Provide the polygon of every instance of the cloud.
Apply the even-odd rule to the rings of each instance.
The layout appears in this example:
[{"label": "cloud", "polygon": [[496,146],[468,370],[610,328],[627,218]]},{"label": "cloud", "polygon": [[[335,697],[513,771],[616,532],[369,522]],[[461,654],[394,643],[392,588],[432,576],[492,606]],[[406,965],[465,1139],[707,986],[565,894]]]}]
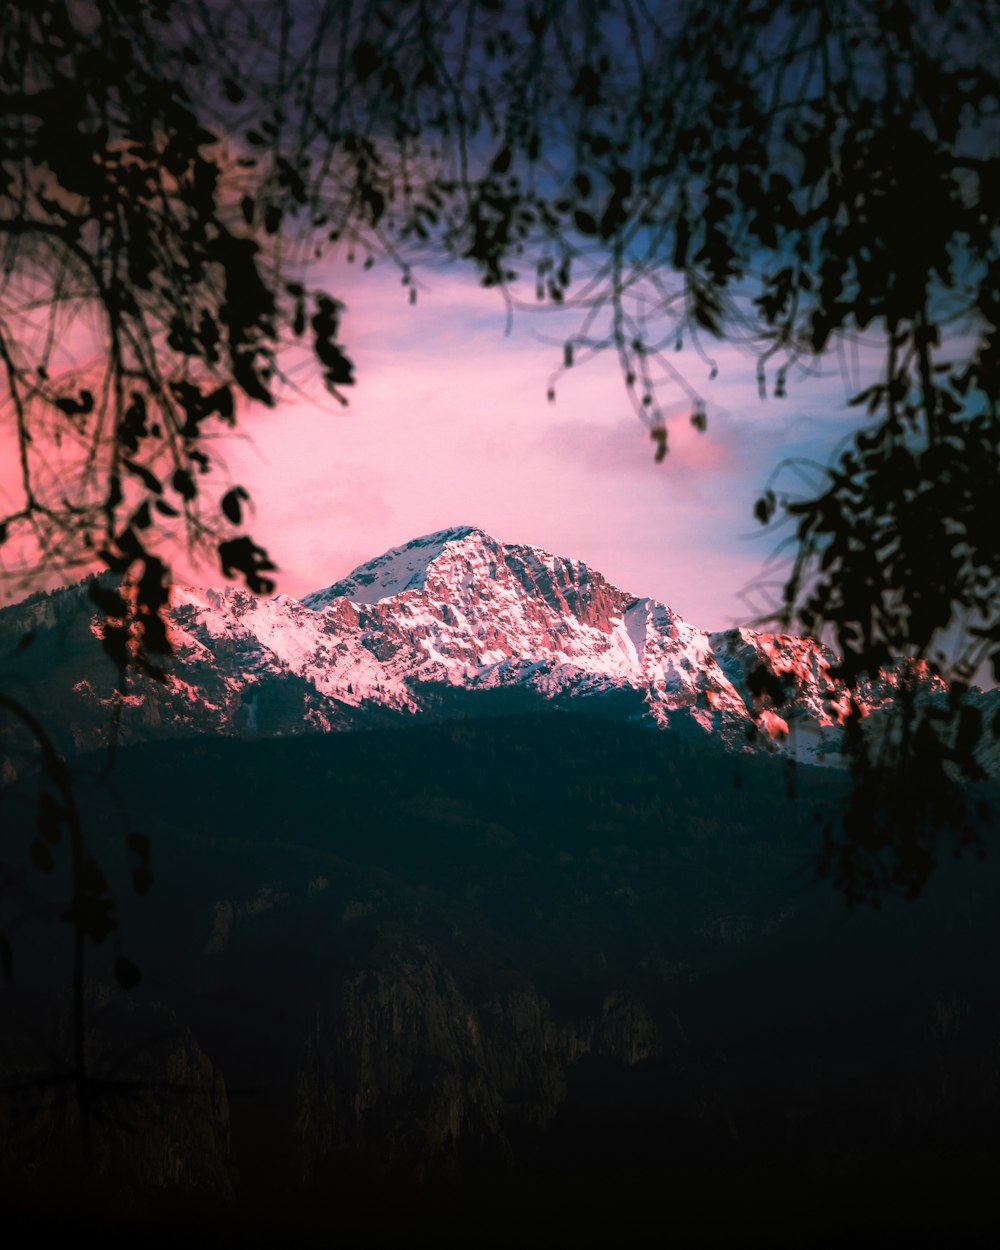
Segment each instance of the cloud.
[{"label": "cloud", "polygon": [[[326,398],[311,404],[300,400],[246,421],[258,451],[241,448],[234,469],[256,484],[260,507],[258,530],[274,549],[283,568],[282,588],[298,595],[335,580],[365,558],[422,533],[457,523],[477,523],[504,540],[533,542],[586,560],[629,589],[662,597],[695,622],[725,624],[747,612],[736,593],[758,570],[772,540],[759,538],[751,508],[775,461],[817,433],[831,439],[830,421],[810,415],[802,387],[788,401],[758,400],[753,361],[725,344],[716,353],[718,378],[709,382],[705,362],[683,353],[680,362],[705,395],[709,429],[702,435],[690,426],[691,401],[680,395],[665,408],[672,453],[658,466],[648,432],[628,404],[617,362],[610,353],[562,375],[554,404],[546,399],[549,375],[559,365],[566,318],[518,317],[507,336],[502,299],[453,274],[434,274],[412,308],[395,274],[374,271],[335,288],[348,306],[341,336],[357,362],[359,382],[345,411]],[[811,383],[811,412],[832,411],[829,379]]]},{"label": "cloud", "polygon": [[[778,459],[803,453],[824,461],[844,430],[844,385],[838,375],[792,380],[789,399],[760,402],[753,360],[730,344],[713,345],[717,378],[694,352],[681,352],[672,360],[705,400],[709,429],[702,435],[690,426],[691,402],[680,390],[662,392],[671,450],[663,464],[655,464],[648,431],[628,403],[617,361],[610,352],[560,375],[555,403],[547,400],[550,379],[562,360],[562,341],[577,329],[579,313],[516,313],[509,334],[503,297],[455,271],[427,272],[415,306],[390,265],[367,272],[347,268],[329,274],[326,286],[346,304],[339,338],[356,363],[358,380],[345,410],[308,378],[305,359],[295,375],[305,392],[288,389],[276,409],[244,408],[236,437],[223,430],[213,445],[225,462],[216,490],[236,482],[250,488],[256,510],[250,529],[280,565],[279,589],[297,596],[329,584],[378,552],[426,532],[459,523],[478,523],[502,540],[531,542],[587,561],[628,590],[661,598],[697,624],[720,626],[749,614],[736,593],[759,569],[775,540],[752,522],[752,505]],[[178,575],[201,582],[219,580],[215,567],[196,569],[179,549],[175,554]]]}]

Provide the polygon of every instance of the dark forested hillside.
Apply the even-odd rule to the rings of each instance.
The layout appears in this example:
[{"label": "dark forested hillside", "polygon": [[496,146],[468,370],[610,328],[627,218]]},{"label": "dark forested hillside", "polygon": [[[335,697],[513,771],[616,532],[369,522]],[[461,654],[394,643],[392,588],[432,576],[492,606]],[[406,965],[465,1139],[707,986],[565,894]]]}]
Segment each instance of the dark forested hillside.
[{"label": "dark forested hillside", "polygon": [[[105,1090],[94,1145],[102,1185],[128,1169],[133,1218],[160,1194],[247,1216],[263,1201],[310,1221],[335,1190],[348,1221],[361,1192],[432,1205],[443,1176],[464,1177],[462,1190],[536,1203],[581,1175],[610,1194],[630,1176],[650,1200],[693,1167],[692,1194],[763,1168],[776,1186],[801,1169],[828,1176],[874,1158],[892,1184],[943,1152],[968,1173],[993,1149],[1000,1116],[1000,1011],[996,999],[996,865],[957,861],[915,905],[886,898],[882,910],[849,912],[814,872],[824,822],[835,818],[849,786],[843,775],[733,754],[612,722],[552,713],[386,731],[253,742],[210,740],[148,744],[123,751],[108,782],[95,758],[76,761],[85,827],[110,877],[122,924],[91,961],[88,1031],[98,1080],[157,1079],[140,1095]],[[5,1184],[23,1187],[58,1136],[52,1101],[37,1094],[57,1065],[69,929],[39,907],[13,926],[19,895],[9,891],[3,900],[14,960],[6,998],[5,1084],[36,1080],[34,1093],[3,1098]],[[5,795],[4,810],[25,818],[5,839],[7,861],[24,863],[37,808],[37,783],[26,777]],[[130,894],[127,832],[138,827],[151,839],[154,888],[139,899]],[[128,997],[110,989],[112,960],[125,948],[144,976]],[[55,1039],[46,1053],[23,1040],[41,1035]],[[986,1216],[970,1202],[970,1228]]]}]

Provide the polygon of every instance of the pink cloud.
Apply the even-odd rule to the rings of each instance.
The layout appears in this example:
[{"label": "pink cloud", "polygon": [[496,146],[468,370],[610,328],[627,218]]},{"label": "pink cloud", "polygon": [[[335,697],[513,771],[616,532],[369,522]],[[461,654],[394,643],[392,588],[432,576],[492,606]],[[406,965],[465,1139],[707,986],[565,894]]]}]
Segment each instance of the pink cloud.
[{"label": "pink cloud", "polygon": [[[280,564],[279,589],[297,596],[328,584],[368,557],[419,534],[458,523],[477,523],[504,540],[530,542],[588,561],[626,589],[663,598],[695,623],[717,626],[748,615],[737,593],[759,568],[772,540],[753,541],[752,505],[776,458],[800,446],[829,447],[836,436],[844,389],[839,380],[821,379],[793,388],[790,400],[759,402],[752,360],[728,345],[717,348],[718,378],[711,382],[704,360],[682,352],[677,362],[707,401],[708,431],[700,435],[690,424],[691,401],[664,394],[671,454],[657,466],[647,430],[630,409],[615,358],[609,353],[560,377],[555,404],[546,399],[550,376],[562,360],[561,341],[578,326],[570,315],[518,314],[508,336],[502,299],[463,275],[428,272],[415,308],[388,265],[366,273],[348,269],[332,274],[327,286],[347,304],[340,337],[358,369],[347,410],[311,383],[305,396],[289,391],[275,410],[246,409],[235,438],[225,432],[213,445],[226,462],[217,479],[219,492],[230,482],[248,486],[256,504],[251,530]],[[216,567],[192,568],[182,549],[174,549],[176,573],[194,581],[219,581]]]}]

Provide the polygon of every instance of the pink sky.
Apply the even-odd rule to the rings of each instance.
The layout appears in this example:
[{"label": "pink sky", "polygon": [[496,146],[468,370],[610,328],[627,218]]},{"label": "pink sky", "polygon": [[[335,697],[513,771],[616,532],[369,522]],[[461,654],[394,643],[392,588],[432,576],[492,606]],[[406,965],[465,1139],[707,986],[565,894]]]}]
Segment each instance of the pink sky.
[{"label": "pink sky", "polygon": [[586,561],[624,589],[661,598],[693,623],[715,629],[756,615],[739,592],[760,573],[779,536],[763,532],[752,517],[752,506],[776,461],[793,452],[825,456],[852,424],[843,407],[844,385],[839,376],[792,385],[790,399],[759,401],[752,361],[729,347],[717,352],[719,378],[709,384],[706,366],[691,353],[678,357],[691,380],[708,398],[709,430],[701,436],[689,425],[690,404],[679,401],[669,418],[671,454],[658,466],[648,432],[629,408],[616,361],[609,355],[563,376],[555,404],[546,400],[549,376],[563,355],[557,345],[567,325],[541,315],[517,315],[509,337],[499,294],[454,277],[428,275],[416,307],[411,307],[392,272],[375,270],[335,289],[348,305],[341,333],[359,374],[347,410],[327,398],[287,400],[277,411],[249,415],[243,426],[249,440],[225,452],[232,479],[252,487],[258,513],[253,528],[280,565],[279,589],[296,597],[340,579],[360,562],[421,534],[457,524],[477,524],[502,541],[527,542]]},{"label": "pink sky", "polygon": [[[577,324],[562,315],[518,314],[508,336],[501,296],[477,286],[473,276],[424,272],[418,305],[411,307],[395,271],[383,264],[367,274],[348,266],[328,285],[348,306],[340,336],[356,364],[358,380],[345,410],[316,386],[308,399],[289,395],[273,410],[247,409],[235,436],[225,431],[214,445],[227,465],[216,478],[220,494],[227,480],[249,487],[257,508],[250,529],[278,562],[278,590],[298,597],[338,580],[361,562],[421,534],[460,524],[477,524],[502,541],[531,543],[585,561],[627,591],[658,597],[696,625],[713,628],[750,621],[764,609],[764,599],[746,600],[739,593],[758,576],[781,535],[758,527],[751,509],[777,461],[796,453],[823,460],[854,424],[839,374],[790,384],[788,400],[758,399],[753,361],[730,346],[717,347],[718,378],[710,383],[706,364],[689,351],[675,357],[679,367],[707,400],[709,431],[701,436],[689,426],[690,403],[664,395],[672,448],[664,463],[654,463],[654,446],[627,401],[616,360],[610,353],[563,376],[554,404],[546,399],[550,376],[562,358],[561,341]],[[217,567],[191,566],[179,549],[173,555],[175,576],[204,585],[222,581]],[[7,440],[0,483],[9,499],[16,486],[16,458]]]}]

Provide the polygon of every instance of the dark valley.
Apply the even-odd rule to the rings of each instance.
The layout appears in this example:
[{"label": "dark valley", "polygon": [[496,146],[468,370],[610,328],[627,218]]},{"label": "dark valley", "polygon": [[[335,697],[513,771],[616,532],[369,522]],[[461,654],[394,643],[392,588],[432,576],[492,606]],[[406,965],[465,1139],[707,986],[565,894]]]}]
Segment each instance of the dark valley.
[{"label": "dark valley", "polygon": [[[111,774],[103,751],[80,749],[69,760],[89,852],[106,876],[118,926],[88,952],[84,1024],[93,1113],[86,1171],[81,1171],[71,1068],[66,861],[41,875],[27,863],[46,780],[19,743],[3,798],[7,874],[2,913],[13,965],[4,993],[0,1154],[5,1202],[30,1222],[88,1217],[102,1228],[246,1241],[380,1227],[536,1227],[578,1234],[669,1206],[674,1227],[723,1244],[757,1226],[777,1245],[832,1244],[860,1220],[909,1239],[984,1235],[994,1219],[976,1182],[995,1165],[1000,1092],[996,859],[968,852],[940,869],[919,900],[851,910],[816,869],[825,831],[837,829],[851,785],[845,770],[798,763],[783,736],[735,734],[698,693],[739,674],[730,660],[683,666],[700,645],[696,631],[647,684],[574,678],[563,658],[557,681],[524,683],[520,666],[496,654],[449,686],[438,658],[422,679],[398,647],[386,651],[384,618],[419,617],[443,656],[442,631],[471,638],[473,579],[428,588],[420,584],[376,602],[384,624],[360,643],[420,706],[404,711],[360,699],[323,732],[266,724],[263,708],[315,697],[330,662],[313,653],[311,681],[231,646],[233,623],[194,661],[181,652],[177,679],[201,693],[156,692],[133,709]],[[630,598],[569,567],[564,583],[512,594],[503,628],[547,632],[550,653],[587,640],[591,665],[600,651],[601,613],[630,612]],[[212,690],[231,690],[229,726],[206,736],[196,714],[180,723],[173,700],[216,717]],[[82,647],[88,615],[75,601],[62,642],[44,632],[32,648]],[[152,889],[135,896],[135,829],[148,839]],[[99,722],[69,698],[80,748],[92,746]],[[41,696],[57,706],[60,666],[37,661]],[[116,983],[114,964],[124,953],[142,977],[126,994]],[[363,615],[366,599],[350,583],[331,598]],[[236,622],[273,609],[223,599]],[[989,781],[974,793],[996,809],[1000,796]],[[58,630],[59,597],[38,601]],[[815,1202],[828,1203],[828,1225],[815,1228]],[[744,697],[741,726],[763,715]],[[791,707],[819,706],[807,685]],[[257,697],[257,727],[237,710]],[[794,641],[777,641],[768,654],[795,654]],[[482,674],[506,663],[510,681]],[[649,707],[674,702],[660,723]]]}]

